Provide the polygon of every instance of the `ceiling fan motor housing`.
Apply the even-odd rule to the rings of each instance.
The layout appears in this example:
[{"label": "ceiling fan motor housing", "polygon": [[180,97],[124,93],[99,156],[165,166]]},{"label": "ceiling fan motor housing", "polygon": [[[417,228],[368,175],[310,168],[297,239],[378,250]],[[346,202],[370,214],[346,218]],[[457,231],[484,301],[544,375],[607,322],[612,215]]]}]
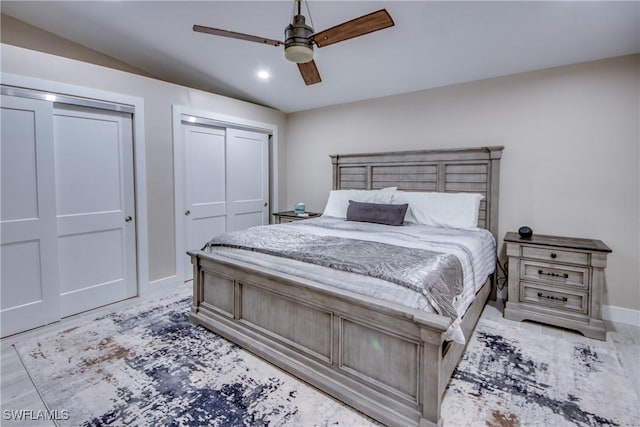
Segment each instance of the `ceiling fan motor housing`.
[{"label": "ceiling fan motor housing", "polygon": [[299,14],[294,16],[292,23],[285,28],[285,57],[290,61],[298,63],[306,63],[313,60],[313,42],[311,37],[313,33],[313,29],[305,23],[305,17]]}]

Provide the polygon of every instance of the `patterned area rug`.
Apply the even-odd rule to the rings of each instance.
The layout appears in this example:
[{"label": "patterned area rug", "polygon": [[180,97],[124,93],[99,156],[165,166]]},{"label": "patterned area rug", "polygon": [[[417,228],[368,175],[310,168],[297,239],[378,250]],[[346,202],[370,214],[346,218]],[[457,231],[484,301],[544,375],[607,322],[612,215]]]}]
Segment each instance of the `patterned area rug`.
[{"label": "patterned area rug", "polygon": [[518,322],[502,319],[498,322],[481,318],[461,361],[448,387],[442,409],[445,425],[456,426],[468,425],[507,426],[640,426],[640,410],[634,389],[625,376],[615,351],[610,343],[589,339],[573,333],[570,338],[535,334]]},{"label": "patterned area rug", "polygon": [[[67,411],[69,420],[59,420],[58,425],[211,426],[320,426],[337,425],[354,426],[375,425],[370,419],[323,394],[203,328],[194,326],[186,320],[191,298],[184,293],[160,301],[143,303],[115,313],[102,316],[86,324],[17,344],[16,349],[50,411]],[[466,353],[449,386],[443,406],[443,422],[449,426],[478,425],[590,425],[635,425],[638,420],[638,401],[625,377],[615,354],[606,342],[599,345],[576,336],[576,342],[533,335],[513,322],[496,322],[482,318]]]}]

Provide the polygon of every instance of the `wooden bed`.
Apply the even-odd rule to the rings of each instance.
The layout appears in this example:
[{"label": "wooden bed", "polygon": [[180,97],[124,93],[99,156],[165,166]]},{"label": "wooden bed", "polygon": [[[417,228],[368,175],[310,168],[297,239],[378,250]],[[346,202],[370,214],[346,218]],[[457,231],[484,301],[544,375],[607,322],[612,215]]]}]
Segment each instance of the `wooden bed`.
[{"label": "wooden bed", "polygon": [[[449,318],[401,306],[200,251],[191,251],[194,274],[194,295],[190,318],[193,323],[202,325],[356,409],[387,425],[409,425],[432,426],[439,424],[441,401],[446,387],[464,349],[463,345],[445,341],[444,334],[451,322]],[[394,186],[407,191],[477,192],[486,195],[480,207],[479,226],[489,229],[497,239],[498,221],[499,164],[503,147],[484,147],[471,149],[439,150],[332,156],[334,189],[373,189]],[[468,341],[491,290],[491,277],[486,282],[467,311],[462,322],[462,329]]]}]

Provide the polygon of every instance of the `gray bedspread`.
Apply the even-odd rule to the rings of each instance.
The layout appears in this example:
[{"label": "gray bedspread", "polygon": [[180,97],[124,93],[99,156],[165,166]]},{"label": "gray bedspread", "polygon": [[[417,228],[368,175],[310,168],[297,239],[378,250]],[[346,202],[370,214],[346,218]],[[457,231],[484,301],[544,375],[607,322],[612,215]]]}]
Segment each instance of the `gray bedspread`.
[{"label": "gray bedspread", "polygon": [[463,291],[463,277],[461,264],[456,256],[424,249],[408,248],[385,243],[338,237],[316,235],[299,231],[292,227],[275,225],[253,228],[217,236],[206,244],[202,250],[209,253],[212,247],[228,247],[259,252],[292,259],[345,271],[378,278],[409,288],[424,295],[436,313],[455,319],[457,314],[453,304],[453,299]]}]

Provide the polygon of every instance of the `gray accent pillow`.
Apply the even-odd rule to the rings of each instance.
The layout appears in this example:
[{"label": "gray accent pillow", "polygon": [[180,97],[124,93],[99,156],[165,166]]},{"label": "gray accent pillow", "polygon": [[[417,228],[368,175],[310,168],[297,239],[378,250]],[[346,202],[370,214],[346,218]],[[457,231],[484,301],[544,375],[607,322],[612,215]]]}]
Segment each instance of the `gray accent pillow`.
[{"label": "gray accent pillow", "polygon": [[346,221],[368,222],[396,226],[403,225],[404,218],[408,208],[408,204],[384,204],[357,202],[349,200],[346,216]]}]

